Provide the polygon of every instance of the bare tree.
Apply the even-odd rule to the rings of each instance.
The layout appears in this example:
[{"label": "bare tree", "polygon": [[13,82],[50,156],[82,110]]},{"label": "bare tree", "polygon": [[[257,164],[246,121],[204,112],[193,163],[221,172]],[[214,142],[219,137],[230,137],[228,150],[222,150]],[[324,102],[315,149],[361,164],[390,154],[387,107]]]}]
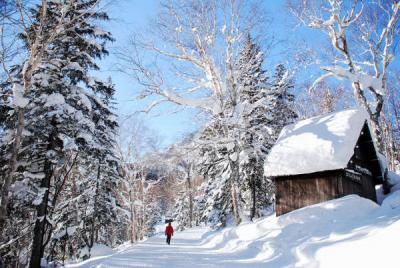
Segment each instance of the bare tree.
[{"label": "bare tree", "polygon": [[169,160],[173,165],[177,167],[177,179],[178,183],[184,186],[185,195],[188,200],[188,211],[184,212],[188,214],[188,222],[182,223],[183,227],[187,227],[191,228],[194,221],[194,196],[195,192],[194,181],[196,174],[195,169],[196,157],[199,157],[198,152],[198,146],[194,143],[193,139],[193,135],[190,135],[181,142],[177,144],[170,148],[168,155]]},{"label": "bare tree", "polygon": [[394,170],[398,169],[399,162],[400,160],[398,151],[400,147],[400,92],[397,90],[398,84],[400,81],[400,76],[398,72],[392,72],[394,79],[389,81],[388,82],[388,90],[389,92],[386,97],[385,114],[383,119],[384,129],[385,149],[385,154],[387,158],[390,170]]},{"label": "bare tree", "polygon": [[[120,129],[118,147],[118,154],[121,161],[122,175],[123,178],[122,185],[119,186],[121,190],[119,196],[123,205],[127,211],[130,225],[127,233],[128,233],[131,243],[133,243],[139,239],[137,221],[136,217],[137,217],[135,200],[138,199],[135,191],[138,191],[136,183],[136,179],[137,179],[132,170],[134,162],[138,160],[145,148],[145,135],[146,129],[141,121],[131,117],[130,120],[122,123]],[[129,127],[127,127],[127,123],[129,123]]]},{"label": "bare tree", "polygon": [[384,97],[387,92],[388,71],[396,53],[396,42],[399,31],[398,22],[400,2],[396,1],[365,1],[355,0],[351,1],[331,0],[327,1],[305,0],[288,0],[289,8],[298,19],[305,25],[327,34],[332,46],[337,53],[328,66],[320,67],[326,73],[315,81],[314,85],[329,77],[334,77],[345,80],[351,83],[354,90],[354,95],[360,106],[368,112],[379,150],[383,153],[384,149],[382,138],[382,126],[380,121],[383,111]]},{"label": "bare tree", "polygon": [[157,147],[160,143],[159,139],[138,117],[130,117],[121,124],[118,147],[118,155],[121,161],[122,175],[123,178],[119,196],[129,219],[129,226],[127,231],[131,243],[143,239],[149,227],[146,222],[149,215],[149,206],[151,202],[155,201],[154,193],[154,189],[160,181],[159,179],[153,180],[149,180],[147,176],[151,168],[160,165],[160,160],[161,156],[158,156],[159,147]]},{"label": "bare tree", "polygon": [[328,113],[333,112],[339,109],[348,108],[354,103],[354,99],[346,93],[348,93],[344,87],[340,85],[332,85],[322,80],[322,82],[312,87],[311,87],[310,83],[304,83],[301,87],[306,90],[302,90],[296,97],[296,107],[299,112],[301,117],[306,118],[319,115]]},{"label": "bare tree", "polygon": [[[232,117],[236,109],[238,94],[234,65],[238,55],[240,43],[247,33],[257,30],[258,25],[262,25],[263,17],[259,11],[259,7],[252,2],[237,0],[229,0],[219,1],[213,0],[191,1],[177,1],[172,0],[163,2],[161,11],[149,31],[152,37],[135,36],[131,41],[131,50],[121,52],[121,58],[128,64],[124,66],[124,71],[130,73],[143,87],[140,98],[155,97],[154,102],[145,110],[148,111],[162,102],[170,102],[183,106],[196,108],[212,116],[220,118]],[[238,210],[237,184],[238,178],[232,177],[232,185],[233,205],[236,222],[240,223],[240,214]],[[234,141],[227,128],[223,128],[226,139]],[[150,58],[155,59],[151,63],[145,60]]]}]

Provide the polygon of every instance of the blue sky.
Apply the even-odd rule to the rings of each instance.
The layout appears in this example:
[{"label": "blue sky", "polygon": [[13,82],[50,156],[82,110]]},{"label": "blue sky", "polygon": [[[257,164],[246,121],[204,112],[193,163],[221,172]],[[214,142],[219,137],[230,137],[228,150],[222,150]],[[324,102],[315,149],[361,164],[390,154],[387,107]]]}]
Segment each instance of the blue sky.
[{"label": "blue sky", "polygon": [[[150,20],[157,14],[159,2],[158,0],[121,0],[119,1],[112,1],[108,9],[108,13],[112,20],[104,26],[107,30],[111,31],[116,40],[110,47],[110,52],[113,52],[116,48],[126,46],[129,36],[134,32],[144,32]],[[285,1],[277,0],[263,1],[261,8],[267,12],[272,21],[269,27],[268,32],[273,34],[277,40],[285,40],[268,53],[265,64],[267,69],[273,70],[274,66],[280,62],[290,65],[290,57],[283,53],[286,48],[294,42],[300,41],[303,38],[308,38],[320,39],[321,35],[317,32],[309,29],[301,28],[293,28],[294,22],[294,18],[286,9],[284,5]],[[139,115],[149,128],[153,129],[161,139],[164,147],[168,146],[181,138],[186,134],[192,132],[200,127],[200,123],[196,116],[196,111],[189,108],[185,109],[172,104],[164,104],[155,109],[149,114],[141,114]],[[118,60],[115,55],[112,54],[101,62],[102,70],[100,75],[104,78],[110,76],[116,85],[116,96],[118,113],[122,119],[133,114],[137,111],[144,108],[149,103],[134,99],[136,94],[139,92],[139,87],[134,80],[125,74],[118,72],[112,70]]]},{"label": "blue sky", "polygon": [[[147,24],[156,13],[159,1],[153,0],[124,0],[120,1],[116,1],[108,7],[108,12],[111,19],[104,27],[111,32],[116,40],[113,44],[109,45],[110,54],[101,64],[101,69],[100,76],[104,78],[111,77],[116,86],[116,98],[119,117],[123,119],[135,114],[144,121],[147,126],[155,131],[162,141],[164,147],[169,145],[183,137],[184,135],[197,129],[199,125],[195,119],[195,111],[188,109],[183,109],[174,105],[166,104],[158,107],[152,112],[148,114],[136,113],[135,112],[144,108],[148,103],[140,100],[136,100],[135,95],[139,92],[139,87],[136,82],[127,75],[113,70],[118,60],[113,53],[117,48],[125,46],[130,35],[135,31],[139,32],[147,27]],[[128,125],[130,119],[126,119]]]}]

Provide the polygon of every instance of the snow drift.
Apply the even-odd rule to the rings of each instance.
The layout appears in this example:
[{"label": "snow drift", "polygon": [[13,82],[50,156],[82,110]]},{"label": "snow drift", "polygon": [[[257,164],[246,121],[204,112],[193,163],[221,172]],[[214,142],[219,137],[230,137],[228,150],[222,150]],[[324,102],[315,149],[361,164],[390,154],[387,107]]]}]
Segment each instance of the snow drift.
[{"label": "snow drift", "polygon": [[160,235],[150,238],[142,243],[117,251],[113,255],[86,261],[68,267],[165,267],[167,263],[171,267],[347,267],[398,267],[397,251],[400,246],[400,241],[397,236],[400,232],[400,190],[389,195],[380,206],[369,200],[353,195],[303,208],[279,217],[271,216],[259,220],[255,222],[244,223],[237,227],[229,227],[216,232],[205,228],[194,228],[181,232],[177,232],[173,238],[171,246],[165,246],[164,236]]}]

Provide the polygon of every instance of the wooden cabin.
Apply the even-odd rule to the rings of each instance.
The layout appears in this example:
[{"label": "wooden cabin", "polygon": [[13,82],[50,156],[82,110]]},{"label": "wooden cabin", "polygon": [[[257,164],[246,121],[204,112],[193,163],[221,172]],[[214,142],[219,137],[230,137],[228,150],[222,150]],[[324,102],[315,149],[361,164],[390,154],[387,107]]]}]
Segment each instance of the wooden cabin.
[{"label": "wooden cabin", "polygon": [[379,157],[373,141],[368,123],[366,111],[361,110],[346,110],[300,121],[284,128],[266,160],[264,171],[266,176],[274,178],[276,185],[276,215],[278,216],[299,208],[351,194],[356,194],[376,202],[376,196],[375,185],[383,183],[382,172]]}]

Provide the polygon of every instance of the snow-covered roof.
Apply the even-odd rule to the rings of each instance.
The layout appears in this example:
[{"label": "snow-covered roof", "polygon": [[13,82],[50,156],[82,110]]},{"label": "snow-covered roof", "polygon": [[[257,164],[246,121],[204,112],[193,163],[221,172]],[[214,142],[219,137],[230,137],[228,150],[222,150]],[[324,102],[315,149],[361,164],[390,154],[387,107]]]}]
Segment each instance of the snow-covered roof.
[{"label": "snow-covered roof", "polygon": [[276,143],[271,150],[265,162],[264,171],[266,176],[284,176],[300,174],[305,174],[323,171],[341,169],[345,168],[353,155],[355,146],[368,116],[366,111],[361,109],[351,109],[316,117],[310,118],[284,127]]}]

